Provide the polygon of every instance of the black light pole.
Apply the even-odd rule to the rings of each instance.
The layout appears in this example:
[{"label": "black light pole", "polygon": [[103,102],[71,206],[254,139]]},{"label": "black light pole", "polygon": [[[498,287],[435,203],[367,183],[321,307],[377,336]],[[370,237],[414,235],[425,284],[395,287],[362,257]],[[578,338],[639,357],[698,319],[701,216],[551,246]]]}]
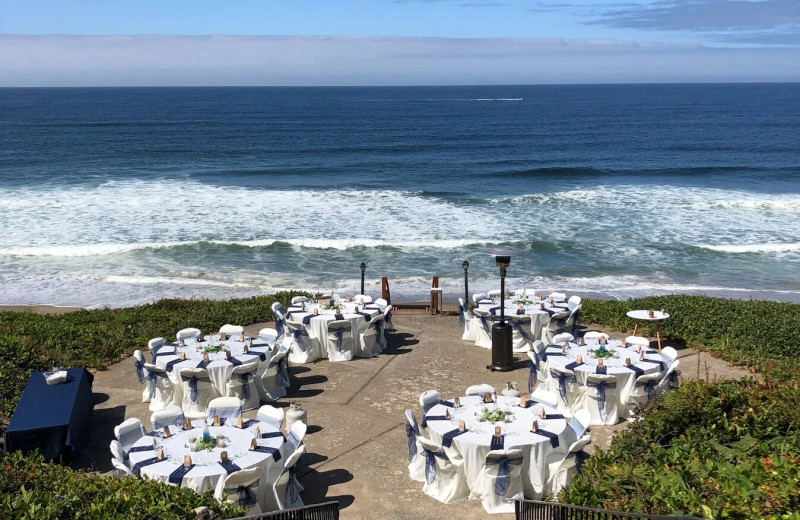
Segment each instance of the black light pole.
[{"label": "black light pole", "polygon": [[361,275],[361,290],[360,294],[364,296],[364,286],[365,274],[366,266],[364,262],[362,262],[359,267],[360,267]]},{"label": "black light pole", "polygon": [[464,305],[468,305],[469,300],[468,281],[468,273],[469,263],[466,259],[462,264],[462,268],[464,269],[464,284],[465,290]]},{"label": "black light pole", "polygon": [[518,255],[520,251],[510,247],[497,247],[484,250],[485,253],[495,257],[497,265],[500,271],[501,290],[500,321],[492,325],[492,364],[486,367],[491,370],[504,372],[513,370],[512,327],[505,322],[504,306],[506,270],[510,263],[511,256]]}]

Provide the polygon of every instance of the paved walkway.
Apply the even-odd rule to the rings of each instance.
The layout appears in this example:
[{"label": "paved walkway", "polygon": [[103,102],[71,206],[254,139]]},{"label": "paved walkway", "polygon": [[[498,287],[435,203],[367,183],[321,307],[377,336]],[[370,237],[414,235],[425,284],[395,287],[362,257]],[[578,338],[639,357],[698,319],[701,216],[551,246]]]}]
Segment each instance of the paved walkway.
[{"label": "paved walkway", "polygon": [[[527,382],[527,357],[519,359],[514,372],[494,373],[487,370],[491,353],[460,340],[462,330],[457,317],[394,316],[395,331],[389,334],[389,347],[386,353],[375,358],[336,363],[321,360],[309,365],[298,365],[291,368],[292,391],[276,404],[285,407],[291,402],[300,402],[308,412],[309,427],[306,442],[310,454],[309,469],[299,478],[306,491],[301,495],[306,503],[336,500],[340,502],[342,519],[368,519],[381,518],[418,520],[456,518],[467,520],[487,517],[479,501],[470,499],[445,506],[421,493],[421,484],[408,478],[404,410],[411,409],[420,417],[418,397],[422,391],[435,388],[448,398],[464,394],[466,387],[478,383],[488,383],[499,389],[504,388],[506,381],[517,381],[521,389]],[[108,445],[113,436],[113,427],[129,417],[139,417],[149,427],[150,413],[141,401],[141,386],[136,378],[133,360],[129,358],[97,374],[94,383],[96,402],[93,420],[92,448],[75,460],[74,466],[94,469],[105,474],[111,471]],[[683,378],[737,378],[748,374],[706,354],[686,349],[679,352]],[[625,422],[612,427],[592,427],[592,446],[608,446],[613,434],[625,427]],[[246,327],[247,334],[256,334],[265,324],[256,324]],[[495,515],[502,520],[513,515]],[[244,416],[254,418],[254,410]]]}]

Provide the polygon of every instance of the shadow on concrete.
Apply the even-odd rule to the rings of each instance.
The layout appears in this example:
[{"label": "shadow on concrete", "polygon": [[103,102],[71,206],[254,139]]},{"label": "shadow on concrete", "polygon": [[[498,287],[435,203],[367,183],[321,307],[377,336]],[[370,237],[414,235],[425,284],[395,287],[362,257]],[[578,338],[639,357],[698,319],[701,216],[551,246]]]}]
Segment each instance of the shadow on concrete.
[{"label": "shadow on concrete", "polygon": [[[125,420],[126,406],[118,406],[110,408],[95,409],[92,414],[90,426],[89,442],[77,458],[72,461],[72,468],[77,469],[90,469],[102,472],[107,472],[112,470],[109,447],[111,440],[115,439],[114,428]],[[96,404],[100,398],[103,402],[109,399],[106,394],[94,394]]]},{"label": "shadow on concrete", "polygon": [[[311,468],[307,473],[299,477],[301,484],[305,487],[305,491],[300,495],[306,505],[331,501],[338,501],[341,510],[351,505],[354,501],[354,495],[329,495],[328,491],[330,487],[340,484],[352,481],[354,476],[348,471],[344,469],[335,469],[319,472]],[[312,454],[308,454],[310,460]]]},{"label": "shadow on concrete", "polygon": [[293,398],[297,398],[312,397],[323,393],[323,389],[310,389],[304,390],[291,388],[288,393],[286,397]]},{"label": "shadow on concrete", "polygon": [[301,377],[296,377],[294,378],[298,385],[302,386],[303,385],[321,384],[328,381],[328,377],[321,375],[311,375],[313,376]]},{"label": "shadow on concrete", "polygon": [[308,425],[306,433],[308,434],[312,434],[317,433],[323,430],[323,427],[318,425]]}]

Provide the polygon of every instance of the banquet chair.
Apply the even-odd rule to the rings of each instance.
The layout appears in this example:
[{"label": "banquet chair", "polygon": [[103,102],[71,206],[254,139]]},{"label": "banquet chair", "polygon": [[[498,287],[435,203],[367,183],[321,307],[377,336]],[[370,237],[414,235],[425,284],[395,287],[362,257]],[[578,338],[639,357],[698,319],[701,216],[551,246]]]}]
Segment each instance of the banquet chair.
[{"label": "banquet chair", "polygon": [[475,346],[491,349],[492,345],[490,323],[492,319],[492,316],[490,312],[476,307],[473,312],[475,319],[471,323],[470,328],[471,326],[470,335],[474,329],[475,341]]},{"label": "banquet chair", "polygon": [[417,444],[417,439],[422,436],[419,426],[413,411],[407,409],[405,413],[407,421],[406,428],[406,433],[408,440],[408,450],[409,462],[408,466],[410,479],[420,482],[425,482],[425,460],[421,455],[421,451]]},{"label": "banquet chair", "polygon": [[206,417],[208,404],[212,397],[212,385],[206,369],[194,368],[184,368],[180,370],[180,376],[183,392],[182,409],[185,417],[192,419],[200,419]]},{"label": "banquet chair", "polygon": [[679,379],[680,373],[677,369],[680,364],[680,359],[674,359],[671,363],[661,379],[658,383],[656,389],[656,396],[663,396],[670,388],[678,388],[679,384]]},{"label": "banquet chair", "polygon": [[392,330],[392,331],[396,330],[392,320],[393,306],[390,304],[385,307],[383,311],[384,321],[385,325],[384,330]]},{"label": "banquet chair", "polygon": [[163,409],[153,412],[150,419],[153,430],[163,430],[164,426],[176,427],[182,427],[184,420],[184,416],[181,408],[175,405],[170,405]]},{"label": "banquet chair", "polygon": [[234,424],[238,418],[242,416],[242,408],[240,401],[237,397],[218,397],[211,400],[208,404],[207,418],[211,421],[215,416],[220,418],[220,424],[222,425],[230,423]]},{"label": "banquet chair", "polygon": [[524,353],[530,351],[535,340],[532,336],[531,327],[531,316],[527,315],[514,315],[507,319],[512,328],[512,344],[513,352],[520,353]]},{"label": "banquet chair", "polygon": [[277,301],[271,305],[271,309],[273,312],[278,311],[285,315],[286,311],[284,307],[281,302]]},{"label": "banquet chair", "polygon": [[424,460],[426,481],[423,486],[423,492],[429,496],[445,504],[464,499],[469,496],[469,490],[463,468],[455,465],[450,459],[442,446],[424,437],[419,437],[417,441],[421,451],[420,455]]},{"label": "banquet chair", "polygon": [[494,289],[496,290],[491,290],[486,293],[487,298],[493,299],[494,298],[499,298],[501,295],[501,291],[498,289]]},{"label": "banquet chair", "polygon": [[547,326],[542,329],[541,341],[548,345],[553,343],[553,337],[558,334],[563,332],[563,328],[565,323],[565,319],[569,316],[569,311],[559,311],[551,315]]},{"label": "banquet chair", "polygon": [[242,326],[226,324],[219,328],[219,333],[223,333],[227,335],[238,335],[244,332],[244,327]]},{"label": "banquet chair", "polygon": [[541,361],[540,355],[545,349],[536,350],[540,346],[545,346],[542,342],[537,340],[534,344],[534,348],[526,353],[530,360],[528,363],[529,372],[528,377],[528,393],[533,392],[541,380],[543,386],[546,386],[548,375],[546,362]]},{"label": "banquet chair", "polygon": [[580,296],[574,295],[567,300],[568,308],[571,312],[572,311],[577,307],[581,305],[582,298]]},{"label": "banquet chair", "polygon": [[545,385],[540,385],[531,394],[530,398],[535,401],[539,402],[554,408],[558,407],[559,395],[544,388]]},{"label": "banquet chair", "polygon": [[628,414],[627,419],[631,421],[636,419],[637,416],[636,411],[637,407],[645,404],[651,401],[655,397],[658,384],[662,378],[661,372],[655,372],[650,374],[644,374],[636,378],[634,385],[629,394],[625,400]]},{"label": "banquet chair", "polygon": [[565,342],[570,342],[574,341],[574,337],[571,333],[567,332],[563,332],[556,335],[552,337],[552,342],[549,344],[561,345]]},{"label": "banquet chair", "polygon": [[566,294],[561,292],[551,292],[548,297],[548,298],[552,298],[554,302],[564,302],[566,299]]},{"label": "banquet chair", "polygon": [[299,295],[301,296],[296,296],[292,297],[291,301],[291,305],[296,305],[301,304],[307,302],[311,301],[310,300],[307,296]]},{"label": "banquet chair", "polygon": [[648,349],[650,346],[650,340],[647,338],[639,336],[629,336],[624,339],[622,346],[624,347],[627,346],[640,346],[644,349]]},{"label": "banquet chair", "polygon": [[575,337],[579,336],[578,335],[579,329],[579,319],[582,306],[578,304],[575,308],[570,310],[568,316],[565,321],[564,326],[564,331],[570,333]]},{"label": "banquet chair", "polygon": [[257,412],[256,419],[269,424],[279,430],[281,429],[285,414],[284,410],[281,408],[274,407],[270,405],[262,405]]},{"label": "banquet chair", "polygon": [[259,491],[260,487],[267,484],[261,484],[262,470],[259,466],[252,468],[235,471],[229,474],[223,479],[219,479],[219,483],[215,492],[215,498],[221,502],[230,503],[236,504],[246,509],[245,515],[257,515],[263,513],[257,497],[262,496]]},{"label": "banquet chair", "polygon": [[143,392],[143,398],[142,402],[149,402],[149,411],[156,411],[164,408],[173,403],[174,385],[166,371],[151,363],[145,363],[143,368],[147,382],[146,386]]},{"label": "banquet chair", "polygon": [[271,402],[285,396],[287,392],[283,374],[285,370],[287,351],[278,351],[272,358],[267,368],[263,373],[260,380],[260,384],[256,384],[261,401]]},{"label": "banquet chair", "polygon": [[576,439],[583,437],[584,433],[588,430],[591,424],[591,415],[589,411],[585,409],[575,410],[572,419],[568,422],[568,426],[573,430],[576,435]]},{"label": "banquet chair", "polygon": [[495,392],[495,388],[488,384],[477,384],[471,386],[466,389],[466,396],[485,396],[487,393],[491,394]]},{"label": "banquet chair", "polygon": [[441,402],[441,394],[436,390],[428,390],[420,394],[419,400],[424,416],[432,408]]},{"label": "banquet chair", "polygon": [[591,415],[591,424],[596,425],[613,425],[617,423],[619,418],[618,413],[618,404],[620,399],[616,376],[612,375],[594,374],[588,374],[586,377],[585,393],[586,401],[586,407]]},{"label": "banquet chair", "polygon": [[158,352],[161,348],[165,346],[166,342],[164,338],[159,337],[153,338],[148,341],[148,348],[150,352],[153,363],[155,363]]},{"label": "banquet chair", "polygon": [[661,351],[661,355],[670,359],[671,361],[677,359],[678,355],[676,349],[670,346],[668,346],[663,348]]},{"label": "banquet chair", "polygon": [[352,325],[350,321],[346,320],[334,320],[327,323],[327,327],[326,348],[329,361],[333,362],[346,361],[352,360],[355,349],[355,343],[351,333]]},{"label": "banquet chair", "polygon": [[300,420],[296,420],[291,426],[287,435],[287,441],[291,443],[295,450],[299,448],[302,444],[307,431],[307,426],[304,422]]},{"label": "banquet chair", "polygon": [[360,305],[372,303],[373,300],[371,296],[363,294],[357,294],[353,297],[353,301],[354,301]]},{"label": "banquet chair", "polygon": [[[138,379],[140,384],[144,384],[145,380],[145,375],[144,366],[146,362],[145,358],[142,352],[138,349],[133,351],[133,355],[135,362],[135,366]],[[144,392],[143,395],[143,402],[147,402],[144,397]],[[149,397],[149,391],[148,394]]]},{"label": "banquet chair", "polygon": [[515,512],[515,499],[523,499],[523,487],[522,476],[523,454],[522,450],[516,449],[492,450],[487,454],[484,465],[472,487],[470,498],[480,499],[486,512],[490,514]]},{"label": "banquet chair", "polygon": [[259,338],[266,340],[274,345],[277,340],[278,336],[277,330],[273,328],[269,327],[265,327],[260,330],[258,334]]},{"label": "banquet chair", "polygon": [[580,408],[583,402],[581,389],[573,371],[559,366],[554,365],[549,367],[548,389],[557,393],[559,397],[557,404],[557,410],[572,416],[572,411]]},{"label": "banquet chair", "polygon": [[487,298],[487,294],[485,293],[474,293],[472,297],[474,306],[477,308],[478,306],[478,302]]},{"label": "banquet chair", "polygon": [[259,367],[259,359],[255,360],[233,367],[230,379],[227,383],[226,388],[226,396],[239,399],[242,410],[252,410],[258,408],[260,403],[259,393],[255,387],[256,374]]},{"label": "banquet chair", "polygon": [[378,298],[374,300],[374,304],[376,304],[381,312],[383,312],[386,306],[388,306],[388,302],[386,299],[382,298]]},{"label": "banquet chair", "polygon": [[373,357],[383,351],[380,340],[383,334],[384,317],[379,314],[370,320],[365,331],[360,335],[357,353],[359,357]]},{"label": "banquet chair", "polygon": [[176,339],[180,340],[181,339],[189,339],[198,337],[201,333],[200,329],[194,328],[186,328],[179,330],[176,334]]},{"label": "banquet chair", "polygon": [[278,333],[278,337],[275,344],[283,340],[286,332],[286,323],[285,314],[280,310],[276,308],[273,308],[273,312],[275,323],[275,329]]},{"label": "banquet chair", "polygon": [[470,324],[473,318],[473,317],[463,299],[463,298],[458,297],[459,307],[459,319],[462,326],[464,330],[462,336],[462,340],[471,341],[475,341],[476,338],[472,337],[470,340]]},{"label": "banquet chair", "polygon": [[302,445],[288,456],[285,462],[283,471],[274,483],[271,503],[272,507],[267,510],[281,510],[302,507],[304,503],[298,493],[304,490],[302,486],[297,479],[297,463],[302,456],[306,451],[305,445]]},{"label": "banquet chair", "polygon": [[134,477],[134,476],[130,469],[121,461],[116,458],[112,457],[111,461],[114,468],[114,473],[116,477],[121,478],[130,477]]},{"label": "banquet chair", "polygon": [[546,459],[546,482],[544,491],[546,496],[555,496],[560,492],[562,488],[569,486],[575,473],[580,472],[580,465],[588,456],[582,449],[591,441],[589,435],[582,437],[570,445],[567,454],[562,454],[558,453],[549,455]]},{"label": "banquet chair", "polygon": [[129,418],[113,428],[116,439],[119,443],[124,453],[126,453],[135,443],[138,440],[147,433],[140,419],[136,418]]},{"label": "banquet chair", "polygon": [[284,343],[288,350],[288,357],[291,362],[303,364],[311,362],[322,357],[320,354],[319,342],[315,339],[310,337],[306,328],[302,323],[286,322],[286,331]]},{"label": "banquet chair", "polygon": [[112,462],[116,460],[117,461],[127,468],[128,468],[128,464],[126,462],[127,458],[125,453],[119,441],[115,439],[112,439],[109,446],[112,456]]},{"label": "banquet chair", "polygon": [[603,339],[607,342],[610,337],[608,334],[602,332],[596,331],[586,331],[583,336],[584,340],[596,340],[597,343],[600,343]]}]

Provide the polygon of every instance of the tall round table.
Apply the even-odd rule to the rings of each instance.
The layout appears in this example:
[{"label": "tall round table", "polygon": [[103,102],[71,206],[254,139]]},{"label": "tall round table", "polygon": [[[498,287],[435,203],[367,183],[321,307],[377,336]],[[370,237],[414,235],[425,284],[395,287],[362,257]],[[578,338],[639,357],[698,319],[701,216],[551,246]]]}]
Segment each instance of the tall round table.
[{"label": "tall round table", "polygon": [[[669,313],[659,311],[641,310],[633,310],[626,313],[627,316],[635,320],[636,320],[633,335],[636,335],[638,328],[638,321],[650,321],[655,322],[656,328],[656,334],[659,351],[662,349],[662,342],[660,332],[661,329],[660,322],[670,317]],[[652,311],[653,315],[649,316]]]}]

